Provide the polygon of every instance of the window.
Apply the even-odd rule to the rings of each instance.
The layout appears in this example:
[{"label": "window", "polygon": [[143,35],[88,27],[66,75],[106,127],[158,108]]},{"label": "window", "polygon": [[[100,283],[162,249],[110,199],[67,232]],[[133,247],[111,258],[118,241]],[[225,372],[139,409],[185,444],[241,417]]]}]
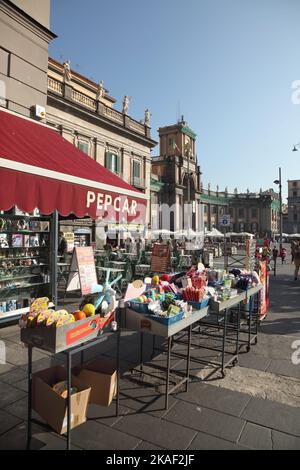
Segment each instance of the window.
[{"label": "window", "polygon": [[204,214],[208,213],[207,212],[207,205],[204,205]]},{"label": "window", "polygon": [[297,187],[297,182],[295,180],[293,183],[293,187]]},{"label": "window", "polygon": [[233,208],[229,208],[229,213],[232,218],[233,216]]},{"label": "window", "polygon": [[294,221],[297,221],[297,215],[298,214],[294,213],[293,218]]},{"label": "window", "polygon": [[224,209],[225,208],[221,207],[219,209],[219,215],[223,215],[224,213]]},{"label": "window", "polygon": [[133,184],[136,185],[140,186],[141,184],[141,164],[139,161],[133,160],[133,166],[132,170],[133,180]]},{"label": "window", "polygon": [[212,206],[212,214],[216,214],[217,213],[217,209],[216,206]]},{"label": "window", "polygon": [[257,208],[252,208],[251,211],[251,217],[253,218],[257,218]]},{"label": "window", "polygon": [[82,141],[79,140],[78,143],[78,149],[87,154],[88,156],[89,154],[89,146],[88,142]]},{"label": "window", "polygon": [[105,167],[114,173],[120,175],[121,173],[121,159],[120,155],[109,152],[106,152],[105,165]]},{"label": "window", "polygon": [[293,191],[293,197],[297,197],[297,191]]},{"label": "window", "polygon": [[239,218],[244,218],[244,208],[239,208],[238,215],[239,213]]}]

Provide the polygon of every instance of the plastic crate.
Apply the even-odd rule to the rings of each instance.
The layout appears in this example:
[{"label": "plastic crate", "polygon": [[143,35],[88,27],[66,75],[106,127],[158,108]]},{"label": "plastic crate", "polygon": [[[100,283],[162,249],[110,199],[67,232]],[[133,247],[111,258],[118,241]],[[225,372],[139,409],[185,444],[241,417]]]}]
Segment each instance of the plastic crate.
[{"label": "plastic crate", "polygon": [[156,315],[151,315],[151,319],[152,319],[161,323],[168,326],[175,323],[183,318],[184,314],[184,312],[180,312],[177,314],[169,317],[165,317]]},{"label": "plastic crate", "polygon": [[138,313],[147,314],[149,313],[149,307],[148,303],[144,303],[136,301],[128,301],[126,304],[128,308],[130,308]]},{"label": "plastic crate", "polygon": [[192,306],[194,310],[199,310],[208,306],[210,300],[209,296],[208,298],[201,300],[203,301],[198,302],[192,301],[188,301],[188,304]]}]

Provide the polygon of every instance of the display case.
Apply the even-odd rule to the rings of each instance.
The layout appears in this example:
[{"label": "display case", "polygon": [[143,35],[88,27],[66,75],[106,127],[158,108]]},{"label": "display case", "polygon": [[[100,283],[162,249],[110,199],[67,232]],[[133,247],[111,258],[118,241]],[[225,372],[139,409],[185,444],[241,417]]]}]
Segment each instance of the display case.
[{"label": "display case", "polygon": [[35,215],[23,214],[19,211],[14,209],[10,211],[0,213],[0,323],[13,320],[22,314],[27,312],[32,298],[43,296],[50,297],[50,217]]}]

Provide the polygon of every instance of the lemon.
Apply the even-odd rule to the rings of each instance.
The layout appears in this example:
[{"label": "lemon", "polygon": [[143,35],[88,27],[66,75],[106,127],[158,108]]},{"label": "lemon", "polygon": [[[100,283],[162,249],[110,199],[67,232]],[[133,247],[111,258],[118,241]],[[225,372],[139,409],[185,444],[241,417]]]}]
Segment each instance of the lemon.
[{"label": "lemon", "polygon": [[94,316],[95,314],[95,306],[92,304],[85,304],[82,310],[86,315],[87,316]]}]

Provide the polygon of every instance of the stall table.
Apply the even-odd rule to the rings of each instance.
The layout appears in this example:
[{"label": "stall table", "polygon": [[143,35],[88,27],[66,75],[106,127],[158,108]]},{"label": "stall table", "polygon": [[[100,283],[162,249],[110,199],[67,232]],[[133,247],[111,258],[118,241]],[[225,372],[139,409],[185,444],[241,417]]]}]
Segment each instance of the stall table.
[{"label": "stall table", "polygon": [[[218,341],[221,340],[221,346],[210,346],[204,343],[200,345],[197,343],[192,343],[193,347],[199,347],[221,353],[221,361],[213,361],[200,358],[193,358],[193,361],[210,365],[215,367],[216,370],[221,369],[222,376],[225,377],[225,368],[231,364],[235,365],[238,361],[240,322],[241,303],[246,299],[246,293],[243,292],[225,301],[216,301],[210,300],[209,314],[208,314],[207,319],[200,319],[193,329],[193,333],[199,336],[213,338]],[[227,332],[230,327],[228,326],[228,322],[230,311],[234,306],[237,310],[237,322],[235,342],[235,348],[234,352],[226,350],[226,343],[232,341],[232,339],[227,337]],[[211,328],[213,330],[222,330],[222,334],[210,332]],[[181,338],[175,340],[178,342],[185,343],[186,341]],[[226,356],[229,357],[226,361]]]},{"label": "stall table", "polygon": [[[120,343],[121,335],[121,328],[123,329],[136,331],[140,333],[140,366],[139,370],[142,374],[149,375],[154,375],[143,371],[143,337],[144,333],[153,335],[153,339],[154,341],[156,336],[167,338],[167,363],[166,374],[165,397],[165,409],[168,409],[168,403],[169,395],[182,385],[185,384],[185,390],[188,390],[190,364],[190,351],[192,326],[207,315],[208,311],[208,307],[195,311],[187,317],[170,325],[163,324],[154,319],[149,315],[138,313],[131,309],[127,308],[120,310],[120,317],[118,322],[119,328],[118,342]],[[172,338],[178,333],[188,328],[188,337],[186,363],[186,374],[180,381],[169,390],[171,347]],[[118,348],[118,353],[120,354],[121,347],[119,343]]]}]

